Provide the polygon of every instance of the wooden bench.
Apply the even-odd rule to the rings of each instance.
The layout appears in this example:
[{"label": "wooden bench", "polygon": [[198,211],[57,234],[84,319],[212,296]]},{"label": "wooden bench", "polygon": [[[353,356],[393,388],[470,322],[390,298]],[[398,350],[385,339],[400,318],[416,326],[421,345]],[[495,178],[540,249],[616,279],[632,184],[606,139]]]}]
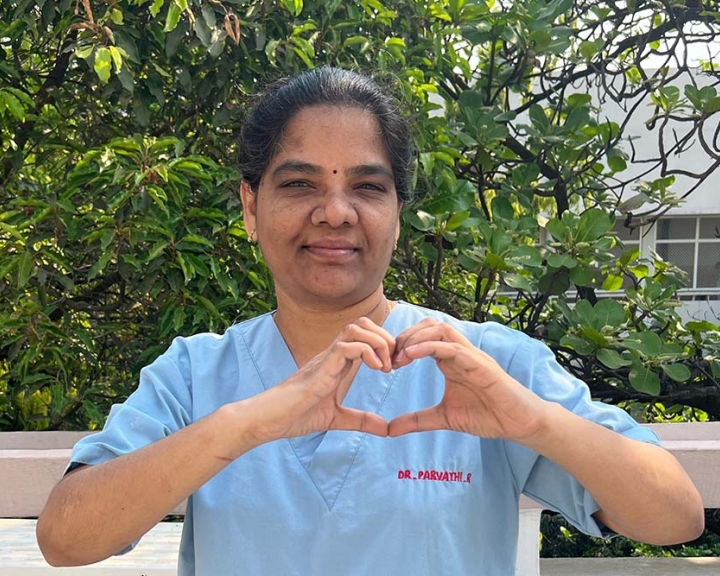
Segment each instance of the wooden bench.
[{"label": "wooden bench", "polygon": [[[181,523],[163,522],[146,535],[134,551],[124,556],[115,557],[89,567],[63,569],[51,568],[43,561],[35,540],[33,519],[38,516],[51,489],[60,477],[69,459],[71,446],[86,433],[64,432],[0,433],[0,534],[0,573],[4,576],[47,576],[57,574],[78,574],[88,576],[116,576],[125,575],[164,576],[176,573]],[[599,574],[655,575],[676,574],[699,576],[705,574],[720,574],[720,558],[547,559],[539,560],[539,525],[542,508],[531,500],[523,498],[521,504],[517,576],[537,576],[541,574],[584,576]],[[720,508],[720,422],[716,423],[652,425],[665,447],[675,455],[689,473],[701,493],[706,508]]]}]

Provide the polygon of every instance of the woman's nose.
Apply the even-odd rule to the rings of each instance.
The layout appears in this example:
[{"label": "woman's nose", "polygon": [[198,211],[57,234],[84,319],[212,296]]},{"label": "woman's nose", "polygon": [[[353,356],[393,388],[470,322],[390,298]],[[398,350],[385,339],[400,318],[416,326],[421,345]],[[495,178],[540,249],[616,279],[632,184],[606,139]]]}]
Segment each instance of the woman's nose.
[{"label": "woman's nose", "polygon": [[314,210],[312,214],[312,222],[316,225],[328,225],[333,228],[338,228],[344,226],[352,226],[357,224],[358,219],[357,208],[352,199],[347,193],[339,190],[329,191],[320,197],[318,205]]}]

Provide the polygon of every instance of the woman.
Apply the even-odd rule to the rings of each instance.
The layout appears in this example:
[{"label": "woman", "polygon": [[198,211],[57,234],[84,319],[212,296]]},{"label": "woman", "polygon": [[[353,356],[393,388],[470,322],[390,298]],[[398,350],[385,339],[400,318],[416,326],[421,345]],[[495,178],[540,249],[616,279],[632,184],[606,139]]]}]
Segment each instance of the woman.
[{"label": "woman", "polygon": [[660,545],[692,539],[703,530],[703,509],[698,493],[675,459],[655,444],[658,440],[619,409],[590,401],[587,388],[562,370],[547,347],[501,325],[460,322],[435,311],[386,300],[381,284],[399,233],[399,213],[409,194],[410,137],[394,103],[364,76],[322,67],[275,86],[252,112],[242,132],[242,197],[246,229],[261,248],[276,283],[277,311],[229,328],[223,336],[206,334],[176,339],[168,351],[142,372],[139,389],[122,405],[113,408],[104,431],[77,444],[70,471],[54,490],[38,523],[38,538],[47,560],[56,566],[92,563],[124,550],[189,496],[180,556],[180,574],[453,574],[514,575],[518,498],[522,491],[559,510],[586,532],[598,535],[615,532]]}]

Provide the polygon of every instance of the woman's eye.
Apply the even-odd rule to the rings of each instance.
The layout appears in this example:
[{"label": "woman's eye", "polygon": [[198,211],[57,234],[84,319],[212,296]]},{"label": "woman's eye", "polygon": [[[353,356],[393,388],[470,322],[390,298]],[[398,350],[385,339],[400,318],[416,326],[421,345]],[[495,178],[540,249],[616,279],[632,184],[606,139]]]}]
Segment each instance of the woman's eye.
[{"label": "woman's eye", "polygon": [[283,184],[282,183],[282,187],[287,188],[306,187],[310,185],[307,182],[303,181],[290,181]]},{"label": "woman's eye", "polygon": [[372,183],[363,183],[359,185],[360,186],[358,187],[366,190],[370,190],[375,191],[382,192],[386,191],[384,187],[380,185]]}]

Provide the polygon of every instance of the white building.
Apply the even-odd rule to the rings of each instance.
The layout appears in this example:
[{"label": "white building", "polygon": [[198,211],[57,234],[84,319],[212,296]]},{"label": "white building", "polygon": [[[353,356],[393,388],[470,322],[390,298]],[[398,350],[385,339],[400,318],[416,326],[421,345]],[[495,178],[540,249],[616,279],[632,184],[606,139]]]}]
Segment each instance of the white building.
[{"label": "white building", "polygon": [[[688,273],[690,287],[681,291],[681,297],[686,303],[682,312],[683,316],[720,323],[720,168],[698,187],[678,206],[671,209],[653,225],[644,226],[631,232],[619,222],[615,230],[627,246],[638,245],[644,256],[650,257],[653,251],[665,260],[673,263]],[[659,121],[651,131],[645,123],[651,113],[636,114],[626,128],[626,136],[633,139],[635,159],[640,160],[659,156],[658,131]],[[696,135],[691,149],[679,156],[667,154],[667,169],[672,170],[678,169],[697,174],[703,173],[720,158],[712,158],[702,149]],[[697,180],[677,173],[672,189],[676,197],[682,197],[697,184]],[[717,117],[713,117],[703,131],[711,147],[720,148],[719,134],[714,133],[719,124]],[[676,130],[675,134],[666,128],[666,145],[671,145],[676,135],[680,137],[689,129],[689,123],[676,122],[672,127]],[[619,120],[620,109],[613,110],[611,106],[603,105],[603,114],[615,121]],[[639,174],[646,165],[633,165],[629,163],[628,175]],[[710,86],[710,78],[697,75],[696,82]],[[688,78],[680,78],[677,83],[682,98],[684,84],[688,82]],[[661,176],[658,169],[654,177]],[[636,211],[641,212],[648,207],[643,207]],[[633,195],[631,191],[624,199]],[[644,176],[649,180],[654,176]]]}]

